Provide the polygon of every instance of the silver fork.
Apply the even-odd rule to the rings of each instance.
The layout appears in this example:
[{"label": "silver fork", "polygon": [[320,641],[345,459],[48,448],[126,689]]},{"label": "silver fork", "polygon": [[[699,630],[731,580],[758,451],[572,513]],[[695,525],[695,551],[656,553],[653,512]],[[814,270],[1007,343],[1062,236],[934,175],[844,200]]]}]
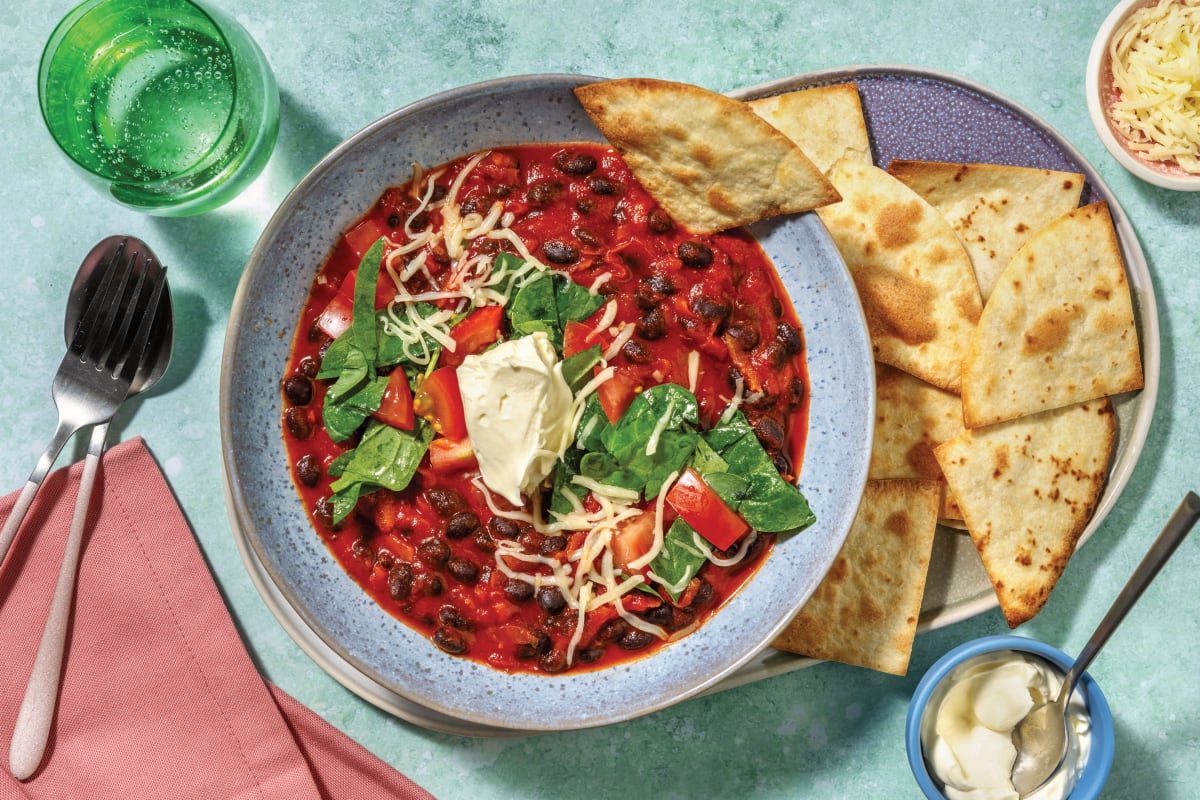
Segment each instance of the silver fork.
[{"label": "silver fork", "polygon": [[123,240],[115,247],[102,277],[53,380],[52,395],[60,416],[53,437],[38,461],[0,533],[0,561],[2,565],[13,540],[38,490],[65,443],[82,428],[108,422],[126,397],[148,342],[165,281],[165,270],[154,258],[145,258],[138,249],[129,250]]}]

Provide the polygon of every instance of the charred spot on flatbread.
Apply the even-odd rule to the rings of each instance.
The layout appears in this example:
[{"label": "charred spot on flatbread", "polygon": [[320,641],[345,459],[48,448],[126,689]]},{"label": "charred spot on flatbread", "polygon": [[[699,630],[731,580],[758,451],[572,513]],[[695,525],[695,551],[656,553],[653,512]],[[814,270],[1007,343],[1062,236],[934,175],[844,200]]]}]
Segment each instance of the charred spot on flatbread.
[{"label": "charred spot on flatbread", "polygon": [[965,523],[989,576],[1008,624],[1014,628],[1037,614],[1046,602],[1070,558],[1102,492],[1115,439],[1115,420],[1110,399],[1103,398],[962,433],[934,450],[946,479],[962,510]]},{"label": "charred spot on flatbread", "polygon": [[937,481],[890,480],[867,482],[858,514],[832,567],[804,607],[772,645],[777,648],[817,658],[834,660],[898,675],[906,673],[919,615],[942,490]]},{"label": "charred spot on flatbread", "polygon": [[629,165],[640,182],[677,222],[696,233],[711,233],[781,214],[807,211],[840,199],[837,191],[797,145],[740,102],[693,85],[643,78],[628,78],[577,87],[575,94],[594,123]]},{"label": "charred spot on flatbread", "polygon": [[962,394],[965,425],[973,428],[1141,388],[1143,377],[1132,302],[1116,235],[1106,203],[1098,202],[1072,211],[1045,228],[1021,248],[1000,277],[972,337],[963,366]]},{"label": "charred spot on flatbread", "polygon": [[961,363],[983,306],[968,255],[949,224],[936,210],[909,188],[879,168],[844,158],[834,165],[829,176],[844,199],[817,211],[846,262],[859,292],[877,360],[895,366],[939,388],[958,392],[961,378]]}]

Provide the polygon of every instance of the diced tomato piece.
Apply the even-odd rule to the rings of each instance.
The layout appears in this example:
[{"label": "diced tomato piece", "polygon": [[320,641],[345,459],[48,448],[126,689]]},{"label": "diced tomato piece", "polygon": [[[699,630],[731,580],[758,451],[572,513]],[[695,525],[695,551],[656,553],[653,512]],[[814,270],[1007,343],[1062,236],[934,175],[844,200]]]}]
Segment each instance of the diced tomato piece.
[{"label": "diced tomato piece", "polygon": [[654,545],[655,531],[655,515],[651,512],[645,512],[621,523],[612,538],[610,545],[613,556],[614,566],[620,569],[628,571],[629,565],[649,552]]},{"label": "diced tomato piece", "polygon": [[407,377],[402,369],[396,367],[389,377],[379,409],[372,414],[374,418],[391,426],[405,430],[412,430],[414,425],[414,418],[413,395]]},{"label": "diced tomato piece", "polygon": [[698,473],[689,468],[680,477],[667,493],[666,500],[685,521],[710,543],[722,550],[730,547],[749,530],[749,525],[717,495]]},{"label": "diced tomato piece", "polygon": [[612,378],[600,384],[596,391],[601,406],[610,422],[615,424],[627,409],[637,393],[637,385],[633,379],[618,370]]},{"label": "diced tomato piece", "polygon": [[565,326],[564,331],[563,356],[566,358],[588,349],[599,342],[587,341],[593,329],[584,323],[573,321],[568,321]]},{"label": "diced tomato piece", "polygon": [[445,366],[437,369],[422,381],[414,398],[414,407],[416,412],[430,421],[435,431],[451,439],[462,440],[468,438],[464,411],[455,367]]},{"label": "diced tomato piece", "polygon": [[444,349],[440,357],[441,363],[447,366],[458,366],[466,356],[480,352],[500,338],[503,318],[503,307],[498,304],[476,308],[450,330],[450,335],[456,345],[454,350]]},{"label": "diced tomato piece", "polygon": [[340,293],[334,295],[316,320],[317,327],[325,334],[335,339],[343,333],[350,327],[353,314],[352,302]]},{"label": "diced tomato piece", "polygon": [[629,593],[622,598],[622,603],[626,610],[635,612],[643,612],[649,609],[662,605],[662,599],[643,592],[638,591]]},{"label": "diced tomato piece", "polygon": [[[375,309],[381,309],[387,307],[397,295],[395,285],[386,270],[381,268],[376,284]],[[353,269],[347,273],[339,287],[339,293],[353,303],[354,287],[358,269]]]},{"label": "diced tomato piece", "polygon": [[435,472],[445,474],[477,467],[477,460],[469,439],[454,440],[444,437],[434,438],[430,444],[429,451],[430,464]]},{"label": "diced tomato piece", "polygon": [[362,257],[378,239],[387,235],[388,231],[375,217],[368,217],[345,233],[343,237],[346,243],[354,253],[357,259],[361,260]]}]

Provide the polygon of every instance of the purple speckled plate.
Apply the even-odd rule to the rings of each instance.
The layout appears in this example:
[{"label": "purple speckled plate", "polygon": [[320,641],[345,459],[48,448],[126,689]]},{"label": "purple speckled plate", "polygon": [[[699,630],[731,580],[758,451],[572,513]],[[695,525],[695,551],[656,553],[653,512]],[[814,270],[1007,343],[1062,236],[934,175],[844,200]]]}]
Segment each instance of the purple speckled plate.
[{"label": "purple speckled plate", "polygon": [[[730,94],[740,99],[752,99],[817,86],[854,82],[858,85],[876,164],[884,168],[895,158],[970,163],[994,163],[1077,172],[1086,176],[1082,204],[1106,199],[1118,234],[1131,292],[1142,355],[1145,386],[1141,391],[1112,398],[1117,419],[1117,442],[1106,485],[1093,516],[1078,542],[1081,547],[1101,525],[1126,485],[1143,448],[1156,402],[1160,368],[1160,341],[1155,298],[1149,270],[1134,231],[1118,202],[1091,164],[1068,141],[1030,111],[986,87],[963,78],[927,68],[881,65],[867,65],[806,74],[739,90]],[[970,538],[960,531],[938,527],[917,633],[940,628],[998,607],[997,599]],[[713,691],[725,689],[811,665],[814,660],[768,648]]]}]

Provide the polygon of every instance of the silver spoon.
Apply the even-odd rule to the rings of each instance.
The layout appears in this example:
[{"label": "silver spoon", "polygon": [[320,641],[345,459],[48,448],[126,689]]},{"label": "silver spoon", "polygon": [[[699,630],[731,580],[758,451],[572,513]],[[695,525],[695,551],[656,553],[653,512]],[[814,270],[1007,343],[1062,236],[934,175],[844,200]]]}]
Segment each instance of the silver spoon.
[{"label": "silver spoon", "polygon": [[1066,675],[1056,699],[1034,707],[1013,729],[1012,740],[1017,752],[1011,775],[1014,789],[1023,797],[1041,787],[1059,767],[1065,757],[1067,746],[1067,703],[1084,671],[1200,517],[1200,497],[1189,491],[1100,623]]},{"label": "silver spoon", "polygon": [[[42,759],[56,705],[62,663],[85,525],[95,478],[107,438],[109,422],[104,421],[93,428],[58,579],[38,650],[14,729],[10,752],[10,768],[14,777],[24,781],[35,772]],[[158,261],[149,247],[132,237],[110,237],[96,246],[80,268],[69,295],[65,327],[68,343],[73,338],[86,309],[103,283],[104,271],[110,259],[103,257],[119,247],[139,252],[144,259]],[[173,346],[173,319],[169,290],[164,277],[148,341],[140,357],[127,397],[149,389],[161,378],[167,367]]]}]

